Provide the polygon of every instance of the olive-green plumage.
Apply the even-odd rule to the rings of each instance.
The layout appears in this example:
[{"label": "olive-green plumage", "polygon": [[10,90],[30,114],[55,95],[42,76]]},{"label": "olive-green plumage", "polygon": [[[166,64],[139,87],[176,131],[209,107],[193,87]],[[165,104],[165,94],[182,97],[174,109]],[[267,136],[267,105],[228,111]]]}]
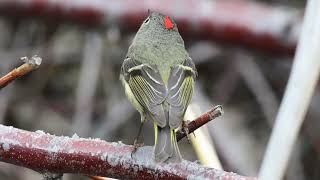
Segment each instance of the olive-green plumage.
[{"label": "olive-green plumage", "polygon": [[184,46],[184,42],[178,31],[177,26],[173,20],[167,16],[156,12],[149,12],[148,18],[144,21],[136,35],[128,51],[127,56],[123,63],[121,70],[120,78],[125,89],[126,95],[135,108],[140,112],[142,122],[149,120],[154,121],[155,136],[154,159],[158,162],[170,161],[171,162],[181,162],[181,157],[176,139],[175,130],[181,126],[185,112],[193,94],[194,81],[196,76],[196,69]]}]

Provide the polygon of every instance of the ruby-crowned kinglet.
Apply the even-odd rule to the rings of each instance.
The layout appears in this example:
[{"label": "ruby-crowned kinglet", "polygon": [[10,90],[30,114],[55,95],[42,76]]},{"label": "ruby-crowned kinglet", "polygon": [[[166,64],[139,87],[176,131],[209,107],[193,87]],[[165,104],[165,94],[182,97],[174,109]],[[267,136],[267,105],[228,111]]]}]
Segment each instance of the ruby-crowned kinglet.
[{"label": "ruby-crowned kinglet", "polygon": [[154,158],[156,162],[181,162],[181,157],[176,138],[176,134],[175,130],[181,126],[186,109],[190,102],[193,92],[195,78],[197,74],[195,66],[192,60],[185,49],[184,42],[178,31],[177,26],[173,19],[168,16],[155,12],[149,12],[149,16],[142,24],[135,37],[128,51],[121,68],[120,78],[125,89],[126,95],[135,108],[140,112],[142,125],[146,121],[150,121],[154,122],[155,137],[154,154]]}]

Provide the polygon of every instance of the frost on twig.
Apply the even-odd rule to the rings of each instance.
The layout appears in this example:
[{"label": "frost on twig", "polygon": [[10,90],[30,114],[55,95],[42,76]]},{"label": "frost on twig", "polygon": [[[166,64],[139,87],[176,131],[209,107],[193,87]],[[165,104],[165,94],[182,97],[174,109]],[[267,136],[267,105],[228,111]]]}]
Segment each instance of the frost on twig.
[{"label": "frost on twig", "polygon": [[0,89],[1,89],[6,86],[11,82],[19,77],[20,77],[38,68],[40,65],[42,61],[42,58],[36,55],[30,59],[26,57],[22,57],[21,60],[25,63],[23,64],[17,68],[16,68],[4,76],[0,78]]},{"label": "frost on twig", "polygon": [[131,157],[133,146],[126,145],[119,142],[110,143],[99,139],[87,139],[74,136],[73,138],[61,136],[53,136],[42,131],[30,132],[6,126],[0,125],[0,160],[9,163],[29,168],[41,173],[49,172],[58,174],[67,173],[72,173],[85,174],[93,176],[101,176],[125,179],[185,179],[189,178],[194,179],[244,179],[254,179],[252,178],[244,177],[236,174],[202,166],[194,162],[183,160],[182,163],[155,163],[152,159],[152,147],[147,146],[138,149],[136,153]]},{"label": "frost on twig", "polygon": [[38,68],[40,65],[42,61],[42,58],[37,55],[35,55],[30,59],[27,57],[21,57],[21,60],[25,63],[29,65],[34,66],[34,68]]}]

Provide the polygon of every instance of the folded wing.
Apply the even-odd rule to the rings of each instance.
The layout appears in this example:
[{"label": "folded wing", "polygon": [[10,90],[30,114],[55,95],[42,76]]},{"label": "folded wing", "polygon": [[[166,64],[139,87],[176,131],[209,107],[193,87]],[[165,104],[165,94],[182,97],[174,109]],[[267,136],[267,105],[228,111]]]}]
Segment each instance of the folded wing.
[{"label": "folded wing", "polygon": [[169,78],[168,89],[168,94],[167,101],[170,105],[169,114],[169,123],[170,127],[175,129],[179,127],[181,124],[186,110],[191,100],[193,92],[194,86],[195,76],[196,78],[197,72],[194,63],[193,63],[191,58],[188,58],[184,63],[183,65],[178,65],[172,68],[171,73]]},{"label": "folded wing", "polygon": [[167,89],[162,79],[157,67],[150,65],[141,63],[131,58],[127,58],[123,63],[121,69],[121,73],[125,80],[128,84],[133,94],[138,102],[143,108],[147,117],[147,119],[150,118],[156,121],[160,127],[164,127],[167,123],[165,112],[162,105],[165,100],[167,96]]}]

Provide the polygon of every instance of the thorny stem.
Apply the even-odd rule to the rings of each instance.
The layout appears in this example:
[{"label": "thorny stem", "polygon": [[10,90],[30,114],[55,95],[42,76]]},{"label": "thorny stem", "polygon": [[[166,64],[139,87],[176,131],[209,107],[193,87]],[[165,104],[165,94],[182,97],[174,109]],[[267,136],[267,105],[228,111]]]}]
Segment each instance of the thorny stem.
[{"label": "thorny stem", "polygon": [[0,78],[0,89],[4,88],[6,86],[11,82],[19,77],[20,77],[38,68],[40,65],[42,61],[42,59],[38,56],[35,55],[30,59],[26,57],[22,57],[21,60],[25,63],[23,64],[17,68],[14,69],[10,72],[4,76]]}]

